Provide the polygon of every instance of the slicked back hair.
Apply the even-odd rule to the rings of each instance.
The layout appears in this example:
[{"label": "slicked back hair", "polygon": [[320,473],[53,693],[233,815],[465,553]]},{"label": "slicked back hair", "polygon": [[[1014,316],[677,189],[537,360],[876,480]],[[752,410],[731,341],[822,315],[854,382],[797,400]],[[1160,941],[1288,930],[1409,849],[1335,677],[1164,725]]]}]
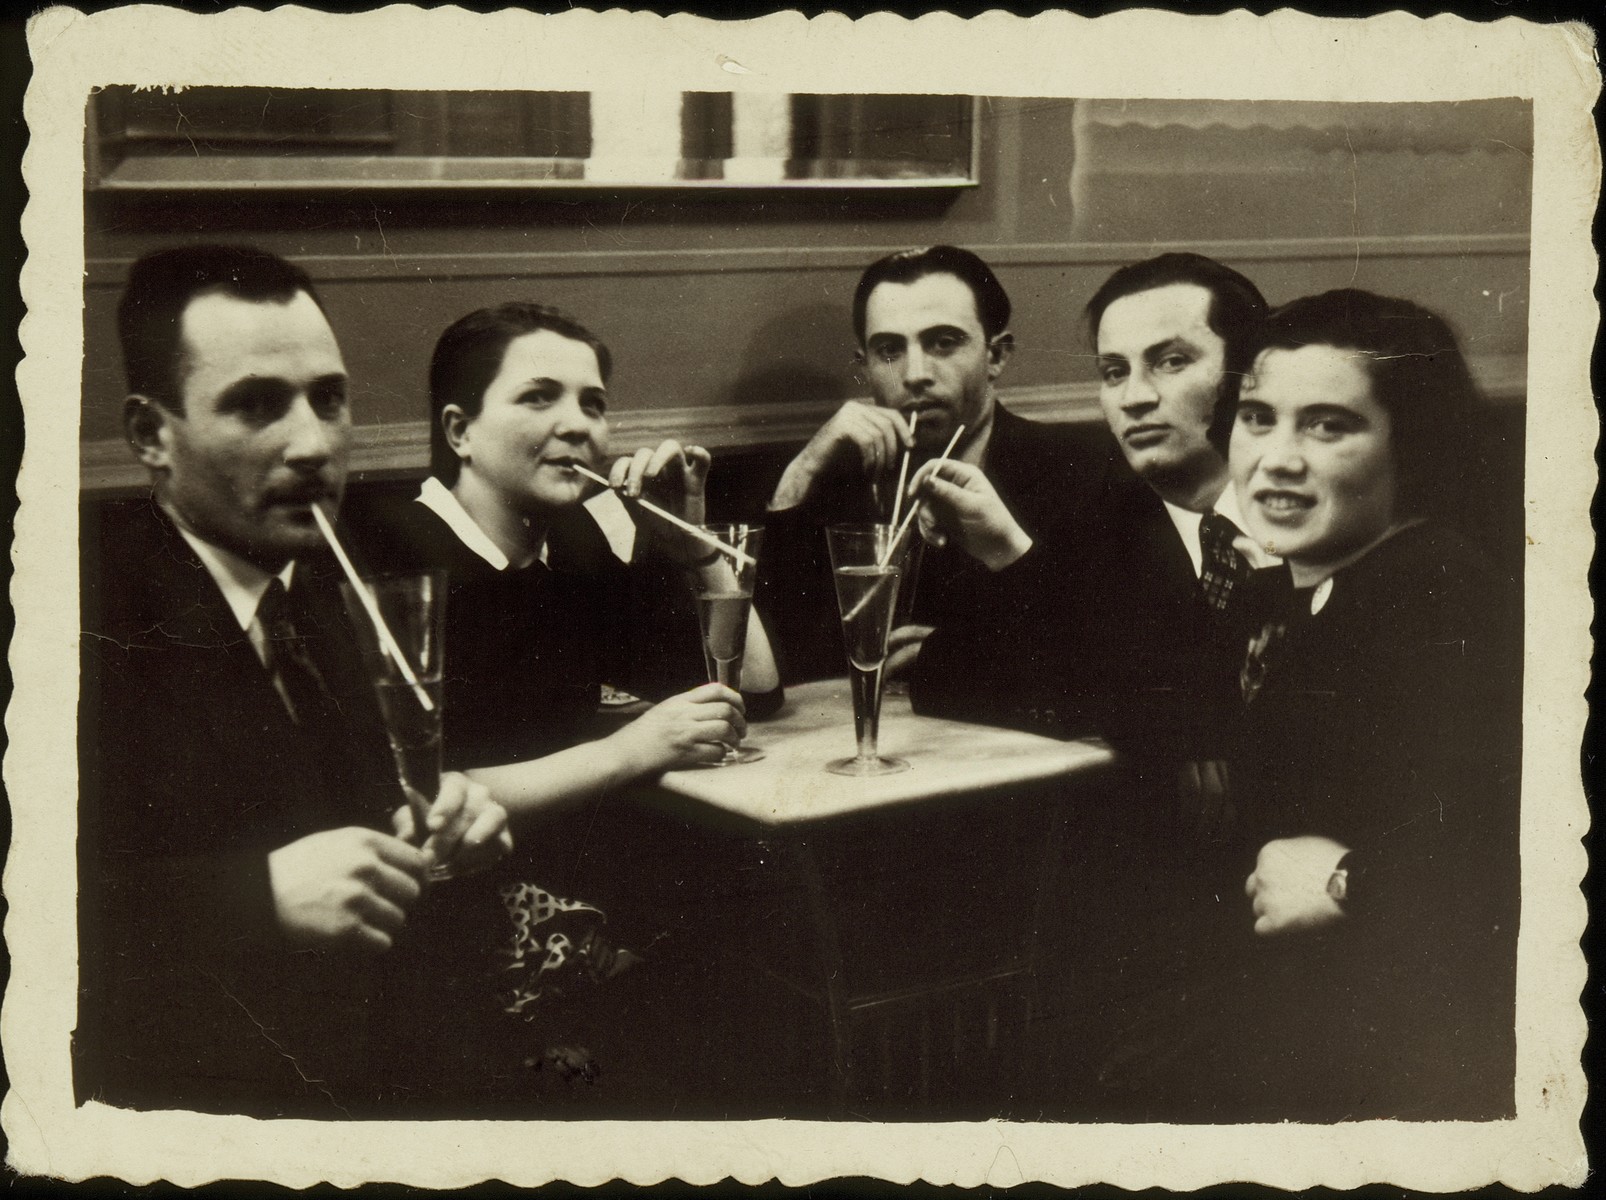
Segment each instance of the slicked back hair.
[{"label": "slicked back hair", "polygon": [[866,335],[866,313],[869,297],[876,287],[884,283],[909,284],[931,274],[951,274],[967,285],[973,295],[980,326],[989,342],[1008,329],[1011,307],[1007,294],[991,268],[973,252],[950,245],[935,245],[902,250],[874,261],[864,272],[857,286],[853,300],[852,317],[856,338],[862,348]]},{"label": "slicked back hair", "polygon": [[1091,341],[1096,351],[1099,326],[1106,309],[1119,298],[1183,283],[1203,288],[1211,295],[1206,318],[1209,328],[1224,341],[1224,374],[1208,437],[1224,454],[1230,437],[1239,385],[1254,357],[1248,348],[1256,328],[1270,308],[1256,285],[1239,272],[1211,258],[1191,252],[1170,252],[1119,268],[1109,276],[1088,301],[1085,310]]},{"label": "slicked back hair", "polygon": [[1340,289],[1292,301],[1272,312],[1251,342],[1252,363],[1263,351],[1320,345],[1353,351],[1370,381],[1373,398],[1389,413],[1391,451],[1396,473],[1397,507],[1399,516],[1435,515],[1453,521],[1461,517],[1470,461],[1471,426],[1480,403],[1478,390],[1454,332],[1442,317],[1411,301],[1354,289]]},{"label": "slicked back hair", "polygon": [[181,327],[184,312],[197,297],[216,293],[255,303],[287,303],[303,291],[323,309],[310,277],[302,268],[256,246],[199,244],[165,249],[144,256],[131,267],[118,310],[118,328],[129,394],[144,395],[176,413],[183,414],[182,382],[187,369]]},{"label": "slicked back hair", "polygon": [[487,389],[499,373],[509,344],[517,338],[543,329],[587,345],[595,352],[601,377],[605,383],[611,374],[612,360],[608,347],[591,331],[559,309],[532,302],[511,302],[470,312],[447,328],[437,341],[429,368],[431,472],[449,486],[456,481],[462,464],[447,440],[441,418],[445,408],[455,404],[470,420],[480,413]]}]

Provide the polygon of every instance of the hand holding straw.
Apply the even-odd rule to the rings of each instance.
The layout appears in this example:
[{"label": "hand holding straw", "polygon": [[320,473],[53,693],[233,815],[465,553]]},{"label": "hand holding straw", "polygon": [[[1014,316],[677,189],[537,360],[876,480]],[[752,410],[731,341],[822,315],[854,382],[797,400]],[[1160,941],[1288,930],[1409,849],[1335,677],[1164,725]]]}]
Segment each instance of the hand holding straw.
[{"label": "hand holding straw", "polygon": [[[924,503],[923,497],[912,503],[901,524],[897,528],[879,564],[882,568],[890,561]],[[955,430],[942,454],[935,461],[940,462],[948,459],[964,432],[966,427],[961,423]]]},{"label": "hand holding straw", "polygon": [[428,693],[422,686],[384,620],[376,601],[367,586],[362,582],[321,507],[313,502],[311,510],[322,535],[335,555],[353,590],[359,598],[373,626],[383,648],[393,659],[399,671],[426,712],[434,712],[435,705]]},{"label": "hand holding straw", "polygon": [[902,455],[891,517],[889,524],[896,528],[899,522],[899,517],[915,435],[921,411],[917,409],[911,415],[909,421],[910,444],[906,447]]},{"label": "hand holding straw", "polygon": [[[719,540],[705,530],[682,519],[644,498],[637,497],[634,501],[644,508],[712,547],[717,551],[728,556],[739,565],[756,566],[756,560],[744,552]],[[608,479],[576,463],[572,468],[587,478],[611,489],[612,485]]]},{"label": "hand holding straw", "polygon": [[[901,525],[897,529],[877,565],[883,570],[896,555],[898,548],[924,502],[922,498],[912,504]],[[886,576],[876,582],[843,618],[845,622],[851,622],[886,584],[890,576]],[[954,432],[947,446],[936,461],[946,461],[965,430],[965,426],[961,424]]]}]

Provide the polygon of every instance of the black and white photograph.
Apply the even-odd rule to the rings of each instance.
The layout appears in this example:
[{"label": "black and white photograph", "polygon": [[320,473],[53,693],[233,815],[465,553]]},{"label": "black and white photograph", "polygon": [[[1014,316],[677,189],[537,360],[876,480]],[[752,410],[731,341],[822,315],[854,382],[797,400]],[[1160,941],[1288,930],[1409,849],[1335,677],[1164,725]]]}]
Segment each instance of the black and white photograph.
[{"label": "black and white photograph", "polygon": [[[1581,1179],[1584,803],[1577,771],[1589,648],[1590,198],[1599,178],[1587,30],[1410,18],[1217,17],[667,20],[639,14],[457,14],[398,9],[373,14],[63,15],[35,37],[22,392],[29,436],[17,529],[15,702],[50,732],[12,739],[5,1126],[16,1170],[75,1178],[443,1183],[876,1179],[954,1183],[1546,1185]],[[1234,49],[1183,74],[1115,69],[1120,46],[1181,35]],[[944,69],[885,63],[891,37]]]}]

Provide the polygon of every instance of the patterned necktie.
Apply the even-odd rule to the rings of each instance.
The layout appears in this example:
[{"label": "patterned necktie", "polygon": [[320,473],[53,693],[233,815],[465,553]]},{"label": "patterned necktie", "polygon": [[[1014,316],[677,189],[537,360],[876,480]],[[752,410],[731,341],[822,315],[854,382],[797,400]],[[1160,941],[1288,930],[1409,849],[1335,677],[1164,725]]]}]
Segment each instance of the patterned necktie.
[{"label": "patterned necktie", "polygon": [[1249,574],[1249,565],[1232,544],[1242,534],[1232,521],[1212,510],[1203,515],[1200,526],[1200,539],[1202,554],[1200,583],[1206,601],[1216,614],[1227,611],[1233,591]]},{"label": "patterned necktie", "polygon": [[264,638],[265,664],[293,719],[300,725],[320,729],[326,727],[333,707],[333,702],[323,675],[309,652],[305,636],[296,628],[287,591],[281,580],[274,577],[264,593],[257,610],[257,621]]}]

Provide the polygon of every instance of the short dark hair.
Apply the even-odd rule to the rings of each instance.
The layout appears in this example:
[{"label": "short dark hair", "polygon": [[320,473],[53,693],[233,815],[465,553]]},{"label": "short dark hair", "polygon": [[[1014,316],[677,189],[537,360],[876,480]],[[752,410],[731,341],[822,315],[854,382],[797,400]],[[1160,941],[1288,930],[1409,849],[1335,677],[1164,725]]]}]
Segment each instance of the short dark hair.
[{"label": "short dark hair", "polygon": [[543,329],[587,345],[594,351],[602,379],[606,382],[611,374],[611,353],[601,339],[570,316],[556,308],[532,302],[511,302],[470,312],[447,328],[437,341],[429,368],[431,471],[449,486],[457,480],[461,463],[447,441],[441,418],[445,408],[454,404],[471,419],[479,414],[486,391],[500,370],[509,344],[517,338]]},{"label": "short dark hair", "polygon": [[860,345],[864,344],[866,333],[866,312],[869,296],[882,283],[910,284],[928,275],[941,273],[954,275],[967,285],[972,292],[983,333],[989,342],[1007,330],[1011,311],[1010,301],[1005,290],[990,267],[973,252],[950,245],[933,245],[902,250],[876,260],[863,273],[854,293],[852,315],[855,334]]},{"label": "short dark hair", "polygon": [[1230,436],[1239,383],[1254,358],[1248,347],[1254,331],[1270,308],[1256,285],[1241,273],[1211,258],[1193,252],[1170,252],[1121,267],[1111,274],[1090,298],[1085,308],[1090,337],[1096,350],[1100,322],[1107,308],[1118,299],[1172,285],[1187,284],[1203,288],[1211,295],[1206,316],[1208,326],[1224,343],[1224,374],[1209,437],[1223,451]]},{"label": "short dark hair", "polygon": [[1358,362],[1369,378],[1373,397],[1389,413],[1399,515],[1439,515],[1457,519],[1466,487],[1472,419],[1480,402],[1478,390],[1452,328],[1442,317],[1411,301],[1348,288],[1294,300],[1271,313],[1252,340],[1252,362],[1265,350],[1321,345],[1358,352]]},{"label": "short dark hair", "polygon": [[118,311],[118,327],[129,393],[146,396],[174,412],[183,413],[182,380],[185,368],[181,326],[184,311],[198,297],[219,292],[245,301],[286,303],[303,291],[322,309],[322,303],[306,271],[274,254],[252,246],[199,244],[168,248],[143,256],[131,266]]}]

